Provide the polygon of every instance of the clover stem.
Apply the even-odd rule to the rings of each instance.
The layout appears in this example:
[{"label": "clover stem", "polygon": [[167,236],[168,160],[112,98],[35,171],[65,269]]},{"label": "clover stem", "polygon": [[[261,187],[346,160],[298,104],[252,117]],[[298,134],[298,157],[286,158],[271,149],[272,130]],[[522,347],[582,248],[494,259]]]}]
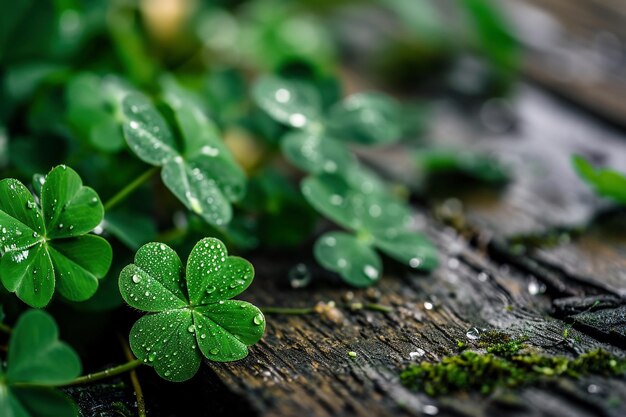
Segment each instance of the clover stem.
[{"label": "clover stem", "polygon": [[133,192],[139,187],[149,180],[157,171],[159,167],[152,167],[146,171],[134,180],[112,197],[104,204],[104,208],[105,212],[111,209]]},{"label": "clover stem", "polygon": [[82,376],[77,378],[70,382],[58,385],[59,386],[70,386],[83,384],[92,382],[107,378],[121,374],[125,372],[130,371],[144,363],[141,359],[135,359],[126,363],[98,372]]},{"label": "clover stem", "polygon": [[[130,370],[130,375],[131,383],[134,389],[137,405],[137,409],[138,417],[146,417],[146,408],[141,385],[135,369]],[[121,343],[126,357],[129,361],[133,361],[134,357],[129,346],[127,341],[119,335],[120,344]]]},{"label": "clover stem", "polygon": [[11,334],[12,332],[12,328],[6,324],[0,323],[0,332],[5,332],[3,333]]},{"label": "clover stem", "polygon": [[260,307],[261,311],[265,314],[289,315],[305,315],[315,313],[314,307],[304,308],[294,308],[272,307]]},{"label": "clover stem", "polygon": [[392,307],[379,304],[375,303],[369,303],[364,305],[364,309],[365,308],[369,310],[387,313],[393,311]]}]

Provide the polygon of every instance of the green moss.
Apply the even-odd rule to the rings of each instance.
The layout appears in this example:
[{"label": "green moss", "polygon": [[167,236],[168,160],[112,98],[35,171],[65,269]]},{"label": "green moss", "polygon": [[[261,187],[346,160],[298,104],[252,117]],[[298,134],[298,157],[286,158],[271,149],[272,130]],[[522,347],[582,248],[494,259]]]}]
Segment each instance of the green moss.
[{"label": "green moss", "polygon": [[618,358],[601,349],[591,351],[573,359],[560,356],[546,356],[530,352],[521,354],[513,354],[512,349],[505,349],[503,356],[498,350],[503,347],[520,341],[510,339],[488,346],[494,351],[484,354],[468,350],[458,355],[444,358],[440,363],[423,362],[408,367],[400,375],[402,383],[406,386],[417,391],[421,391],[431,396],[436,396],[461,391],[478,391],[484,394],[488,394],[498,387],[515,388],[538,383],[543,380],[558,377],[578,378],[585,375],[617,376],[626,374],[626,360]]},{"label": "green moss", "polygon": [[517,339],[513,339],[507,334],[503,332],[495,330],[491,330],[481,334],[478,346],[486,349],[488,353],[492,353],[501,356],[509,356],[518,352],[526,347],[523,342],[527,341],[527,337],[521,337]]}]

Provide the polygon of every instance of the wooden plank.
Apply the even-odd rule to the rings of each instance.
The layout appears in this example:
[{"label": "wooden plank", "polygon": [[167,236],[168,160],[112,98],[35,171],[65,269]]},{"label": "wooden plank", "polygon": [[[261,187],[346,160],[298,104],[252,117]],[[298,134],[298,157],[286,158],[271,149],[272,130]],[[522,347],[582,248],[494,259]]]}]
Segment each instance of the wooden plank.
[{"label": "wooden plank", "polygon": [[626,8],[622,0],[590,0],[582,1],[560,0],[508,0],[505,4],[518,36],[526,50],[523,68],[525,75],[551,90],[622,126],[626,125],[626,52]]},{"label": "wooden plank", "polygon": [[[626,226],[623,221],[611,221],[596,217],[596,212],[609,207],[609,203],[595,196],[587,184],[578,178],[571,165],[571,154],[582,154],[593,160],[626,172],[626,138],[622,132],[598,123],[592,118],[552,98],[532,87],[526,85],[520,87],[512,108],[516,118],[516,127],[505,133],[490,132],[481,123],[481,110],[469,115],[446,107],[436,116],[429,137],[440,146],[446,146],[492,154],[509,164],[512,171],[512,182],[501,191],[475,189],[455,189],[454,195],[461,207],[460,212],[451,214],[464,219],[458,227],[470,229],[468,233],[488,239],[495,239],[499,251],[507,251],[507,241],[522,236],[546,234],[557,229],[579,228],[591,225],[589,231],[560,245],[534,249],[524,257],[509,253],[543,278],[551,271],[558,275],[567,275],[566,280],[581,281],[599,289],[621,295],[626,294]],[[383,152],[360,152],[366,159],[389,176],[414,188],[418,186],[419,168],[406,148],[399,147]],[[452,201],[444,197],[430,199],[430,203],[444,220],[458,223],[458,219],[446,219],[446,205]]]},{"label": "wooden plank", "polygon": [[[399,268],[399,273],[385,276],[377,289],[380,293],[380,303],[393,307],[391,314],[362,310],[354,312],[343,309],[339,320],[332,321],[319,315],[299,316],[269,316],[266,338],[251,350],[250,356],[242,362],[210,365],[217,377],[258,415],[267,416],[400,416],[433,413],[438,410],[441,415],[499,415],[513,404],[520,414],[531,415],[567,414],[573,416],[622,415],[626,412],[626,400],[611,408],[607,399],[587,393],[587,386],[592,383],[622,400],[626,399],[626,381],[593,378],[574,382],[562,381],[545,387],[524,389],[515,395],[498,393],[486,399],[471,395],[448,397],[438,401],[407,391],[398,381],[399,371],[416,359],[440,360],[445,355],[455,354],[456,339],[470,342],[465,333],[473,327],[505,330],[511,334],[524,334],[530,337],[529,343],[545,353],[573,355],[600,346],[617,353],[621,350],[593,339],[575,329],[564,339],[565,322],[544,316],[551,303],[549,297],[529,294],[526,278],[514,269],[495,264],[482,253],[471,247],[448,228],[434,227],[428,231],[441,250],[443,265],[433,276],[418,276]],[[258,277],[248,293],[249,299],[258,305],[302,307],[321,301],[335,301],[339,306],[347,289],[321,282],[312,289],[297,291],[276,285],[276,277],[284,273],[284,267],[270,259],[256,259]],[[355,301],[367,302],[366,290],[353,291]],[[358,353],[354,359],[348,356],[349,350]]]}]

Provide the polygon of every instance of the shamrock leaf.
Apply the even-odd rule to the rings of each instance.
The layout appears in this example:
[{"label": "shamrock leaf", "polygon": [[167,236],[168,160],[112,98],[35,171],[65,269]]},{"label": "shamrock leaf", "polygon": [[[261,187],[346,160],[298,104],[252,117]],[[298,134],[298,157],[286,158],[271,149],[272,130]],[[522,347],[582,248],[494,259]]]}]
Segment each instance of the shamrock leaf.
[{"label": "shamrock leaf", "polygon": [[245,175],[219,137],[217,129],[196,104],[177,89],[170,88],[166,91],[165,99],[173,111],[179,129],[182,135],[182,145],[178,144],[165,119],[158,111],[147,97],[139,94],[130,94],[123,101],[123,112],[126,118],[124,125],[124,135],[130,147],[139,158],[150,164],[162,167],[161,176],[164,183],[185,206],[199,215],[210,224],[220,226],[228,223],[232,217],[231,203],[240,200],[245,192]]},{"label": "shamrock leaf", "polygon": [[321,93],[305,82],[271,76],[267,76],[260,79],[253,88],[253,97],[258,105],[275,120],[302,131],[288,133],[282,140],[282,150],[286,158],[292,163],[305,171],[313,174],[326,173],[346,173],[358,164],[344,142],[353,142],[365,145],[373,145],[393,142],[402,136],[402,127],[399,106],[390,98],[380,93],[361,93],[350,96],[333,106],[327,114],[323,110]]},{"label": "shamrock leaf", "polygon": [[73,301],[83,301],[92,296],[98,287],[98,279],[106,275],[112,260],[112,251],[107,241],[98,236],[87,234],[103,220],[104,209],[97,194],[93,189],[84,186],[78,174],[70,168],[62,165],[51,170],[41,188],[40,205],[22,183],[14,179],[0,180],[0,234],[1,244],[0,277],[5,287],[32,307],[43,307],[50,301],[56,287],[62,296]]},{"label": "shamrock leaf", "polygon": [[347,283],[359,287],[369,286],[381,277],[381,262],[373,247],[377,248],[391,257],[416,269],[431,270],[438,265],[437,251],[427,238],[418,232],[408,231],[411,219],[408,208],[387,194],[376,192],[364,193],[360,190],[354,188],[339,176],[325,174],[319,176],[306,178],[302,184],[302,191],[305,197],[316,210],[340,225],[356,232],[355,236],[340,232],[332,232],[321,236],[315,246],[314,254],[321,265],[340,274]]},{"label": "shamrock leaf", "polygon": [[264,332],[265,320],[260,310],[247,302],[230,299],[246,289],[252,281],[254,273],[252,265],[244,259],[228,255],[223,242],[213,238],[205,238],[197,243],[189,256],[186,271],[175,252],[165,244],[149,243],[140,248],[135,257],[135,263],[124,268],[120,275],[119,285],[122,296],[129,305],[143,311],[153,313],[140,318],[131,329],[130,344],[135,355],[154,368],[161,377],[171,381],[182,381],[191,378],[198,370],[202,356],[213,361],[233,361],[247,357],[249,346],[259,341]]},{"label": "shamrock leaf", "polygon": [[579,176],[593,187],[597,194],[608,197],[621,204],[626,204],[626,174],[610,169],[597,169],[581,156],[576,155],[572,157],[572,162]]},{"label": "shamrock leaf", "polygon": [[130,92],[131,88],[122,81],[111,76],[101,78],[92,74],[85,73],[77,76],[69,82],[66,92],[66,98],[68,105],[66,116],[71,125],[76,129],[80,136],[85,138],[97,149],[107,152],[113,152],[121,150],[125,144],[122,132],[120,115],[121,109],[121,103],[124,96]]},{"label": "shamrock leaf", "polygon": [[58,339],[58,329],[53,319],[44,311],[32,310],[23,314],[18,321],[11,336],[9,345],[6,370],[0,366],[0,415],[20,417],[73,417],[78,415],[78,408],[69,398],[52,388],[69,382],[76,378],[81,372],[80,359],[72,348]]},{"label": "shamrock leaf", "polygon": [[372,92],[354,94],[332,107],[328,115],[327,123],[330,136],[347,141],[368,145],[392,143],[402,137],[402,123],[400,106],[388,96],[380,93]]}]

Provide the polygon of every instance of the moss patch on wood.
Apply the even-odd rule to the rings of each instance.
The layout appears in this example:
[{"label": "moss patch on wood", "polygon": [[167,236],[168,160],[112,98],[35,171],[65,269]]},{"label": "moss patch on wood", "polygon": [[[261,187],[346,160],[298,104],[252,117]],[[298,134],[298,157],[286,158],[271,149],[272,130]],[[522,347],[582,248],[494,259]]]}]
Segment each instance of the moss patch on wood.
[{"label": "moss patch on wood", "polygon": [[504,333],[492,331],[482,335],[478,346],[485,349],[487,353],[468,350],[454,356],[446,357],[440,363],[423,362],[409,366],[400,375],[402,383],[413,390],[424,392],[432,397],[462,391],[478,391],[484,394],[489,394],[499,387],[514,388],[536,384],[557,377],[579,378],[586,375],[621,376],[626,375],[626,359],[618,358],[604,350],[598,349],[585,353],[574,359],[562,356],[550,356],[538,354],[526,348],[524,344],[525,338],[514,339]]}]

